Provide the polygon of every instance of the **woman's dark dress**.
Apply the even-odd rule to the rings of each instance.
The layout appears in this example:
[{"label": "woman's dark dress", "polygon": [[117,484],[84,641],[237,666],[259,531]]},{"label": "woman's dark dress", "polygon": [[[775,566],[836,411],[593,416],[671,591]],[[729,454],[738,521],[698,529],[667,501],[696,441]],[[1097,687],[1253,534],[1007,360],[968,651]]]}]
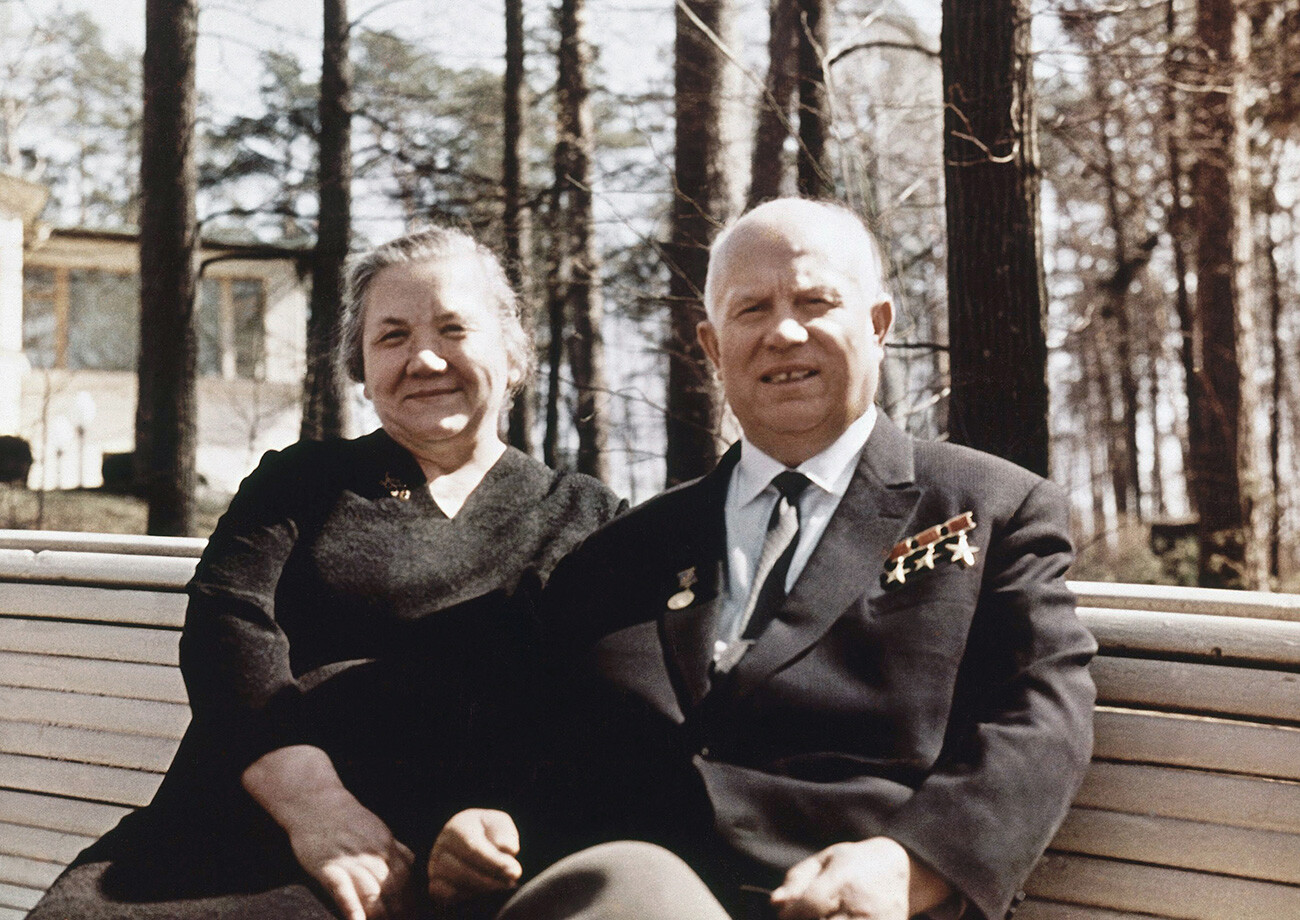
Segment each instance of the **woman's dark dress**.
[{"label": "woman's dark dress", "polygon": [[246,765],[270,750],[297,742],[327,749],[347,787],[417,853],[417,871],[445,818],[470,805],[507,807],[527,768],[513,744],[530,686],[528,597],[564,554],[621,508],[618,499],[596,479],[576,474],[559,474],[509,448],[451,520],[433,502],[415,458],[380,431],[354,441],[304,442],[268,455],[242,485],[214,533],[193,578],[180,656],[194,718],[155,800],[83,852],[29,916],[33,920],[124,917],[333,917],[295,862],[285,836],[239,786]]}]

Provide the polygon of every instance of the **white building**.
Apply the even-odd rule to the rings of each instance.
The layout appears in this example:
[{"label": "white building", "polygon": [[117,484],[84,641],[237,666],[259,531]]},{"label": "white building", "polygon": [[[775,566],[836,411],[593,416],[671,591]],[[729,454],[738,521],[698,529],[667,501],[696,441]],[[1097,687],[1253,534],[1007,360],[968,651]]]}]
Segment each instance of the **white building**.
[{"label": "white building", "polygon": [[[36,459],[28,485],[46,489],[99,486],[103,454],[133,450],[139,311],[139,249],[135,234],[81,230],[43,230],[33,221],[44,202],[43,188],[0,175],[0,434],[17,434],[30,441]],[[198,473],[214,488],[231,492],[264,450],[294,442],[298,432],[304,360],[310,249],[223,243],[206,240],[199,255],[198,340]]]}]

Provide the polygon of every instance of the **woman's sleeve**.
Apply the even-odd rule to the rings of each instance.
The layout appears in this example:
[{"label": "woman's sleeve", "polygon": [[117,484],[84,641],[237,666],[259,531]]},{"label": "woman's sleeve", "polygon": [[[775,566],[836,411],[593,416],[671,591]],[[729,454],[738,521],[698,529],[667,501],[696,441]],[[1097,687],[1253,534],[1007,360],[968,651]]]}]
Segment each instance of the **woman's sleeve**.
[{"label": "woman's sleeve", "polygon": [[222,759],[238,772],[269,750],[297,742],[289,713],[298,692],[289,659],[289,642],[276,616],[276,592],[283,570],[302,533],[304,512],[310,501],[309,471],[321,465],[308,463],[302,445],[283,452],[269,452],[242,484],[212,535],[188,588],[190,598],[180,645],[180,660],[195,724],[222,749]]}]

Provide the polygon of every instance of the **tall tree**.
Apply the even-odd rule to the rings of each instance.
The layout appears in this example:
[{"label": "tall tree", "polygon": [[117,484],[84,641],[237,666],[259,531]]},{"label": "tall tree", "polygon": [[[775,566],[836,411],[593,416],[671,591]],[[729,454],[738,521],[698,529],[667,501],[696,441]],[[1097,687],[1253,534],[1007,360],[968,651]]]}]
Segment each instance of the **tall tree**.
[{"label": "tall tree", "polygon": [[141,270],[141,303],[136,440],[137,473],[148,502],[147,530],[150,534],[187,535],[193,530],[195,506],[196,392],[196,333],[194,321],[196,278],[194,259],[197,240],[195,201],[197,181],[194,153],[198,0],[146,0],[146,42],[143,60],[144,105],[141,174],[140,258]]},{"label": "tall tree", "polygon": [[770,0],[769,19],[768,71],[762,96],[759,103],[751,160],[750,185],[746,203],[746,210],[780,195],[785,171],[784,145],[792,133],[791,104],[796,84],[797,24],[799,18],[796,0]]},{"label": "tall tree", "polygon": [[827,52],[831,6],[830,0],[798,0],[797,44],[799,116],[799,147],[797,174],[799,193],[810,197],[830,197],[834,192],[834,183],[827,145],[831,116],[825,61]]},{"label": "tall tree", "polygon": [[729,175],[725,112],[732,77],[724,49],[731,37],[734,13],[731,0],[678,0],[676,10],[675,65],[675,149],[671,239],[666,251],[671,272],[666,435],[667,484],[671,485],[704,474],[717,460],[716,428],[719,403],[712,372],[696,337],[696,326],[706,317],[702,301],[709,245],[716,232],[734,210],[734,196]]},{"label": "tall tree", "polygon": [[[505,69],[503,89],[503,146],[502,171],[504,250],[506,272],[520,299],[523,323],[531,341],[534,322],[532,292],[525,263],[531,248],[531,223],[526,194],[525,123],[523,117],[526,98],[523,0],[505,0]],[[535,386],[529,379],[517,393],[509,413],[508,442],[526,453],[532,453],[535,412]]]},{"label": "tall tree", "polygon": [[578,433],[577,470],[607,480],[608,474],[609,395],[605,377],[600,262],[594,224],[592,174],[594,139],[588,77],[591,51],[586,36],[586,0],[561,0],[559,20],[560,30],[557,94],[559,124],[557,146],[564,146],[563,159],[568,168],[560,179],[566,219],[557,229],[566,236],[570,273],[565,282],[567,307],[574,331],[569,343],[569,361],[577,394],[575,425]]},{"label": "tall tree", "polygon": [[335,336],[343,300],[343,267],[349,251],[351,216],[351,103],[352,81],[347,0],[324,0],[322,69],[319,102],[319,210],[309,315],[307,325],[307,348],[301,428],[302,439],[319,439],[342,436],[346,432],[348,407],[345,380],[339,363],[335,358]]},{"label": "tall tree", "polygon": [[1197,285],[1193,323],[1194,374],[1189,384],[1189,399],[1199,402],[1200,435],[1191,440],[1189,482],[1198,517],[1199,581],[1204,586],[1243,587],[1252,584],[1253,526],[1253,384],[1246,383],[1255,369],[1248,350],[1253,323],[1249,301],[1250,233],[1248,158],[1246,153],[1244,82],[1249,39],[1249,21],[1233,0],[1198,0],[1196,23],[1200,85],[1194,105],[1192,186],[1197,234],[1195,257]]},{"label": "tall tree", "polygon": [[948,269],[951,389],[948,435],[954,440],[1003,456],[1041,474],[1048,473],[1048,444],[1044,281],[1040,256],[1037,149],[1031,76],[1029,0],[993,0],[983,3],[944,0],[941,46],[945,108],[944,150],[948,239]]}]

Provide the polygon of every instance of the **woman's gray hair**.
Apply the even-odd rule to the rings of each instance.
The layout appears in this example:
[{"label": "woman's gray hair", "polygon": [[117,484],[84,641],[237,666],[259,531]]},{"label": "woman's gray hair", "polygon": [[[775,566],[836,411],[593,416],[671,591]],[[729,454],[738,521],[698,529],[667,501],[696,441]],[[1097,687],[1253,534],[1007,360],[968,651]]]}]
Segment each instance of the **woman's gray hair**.
[{"label": "woman's gray hair", "polygon": [[347,265],[342,313],[339,329],[339,350],[341,362],[349,377],[356,382],[364,382],[364,348],[363,335],[366,295],[375,277],[385,268],[453,256],[471,255],[479,259],[500,326],[508,367],[508,392],[516,392],[531,376],[535,366],[535,353],[522,321],[519,302],[495,253],[464,232],[451,228],[434,226],[414,231],[352,258]]}]

